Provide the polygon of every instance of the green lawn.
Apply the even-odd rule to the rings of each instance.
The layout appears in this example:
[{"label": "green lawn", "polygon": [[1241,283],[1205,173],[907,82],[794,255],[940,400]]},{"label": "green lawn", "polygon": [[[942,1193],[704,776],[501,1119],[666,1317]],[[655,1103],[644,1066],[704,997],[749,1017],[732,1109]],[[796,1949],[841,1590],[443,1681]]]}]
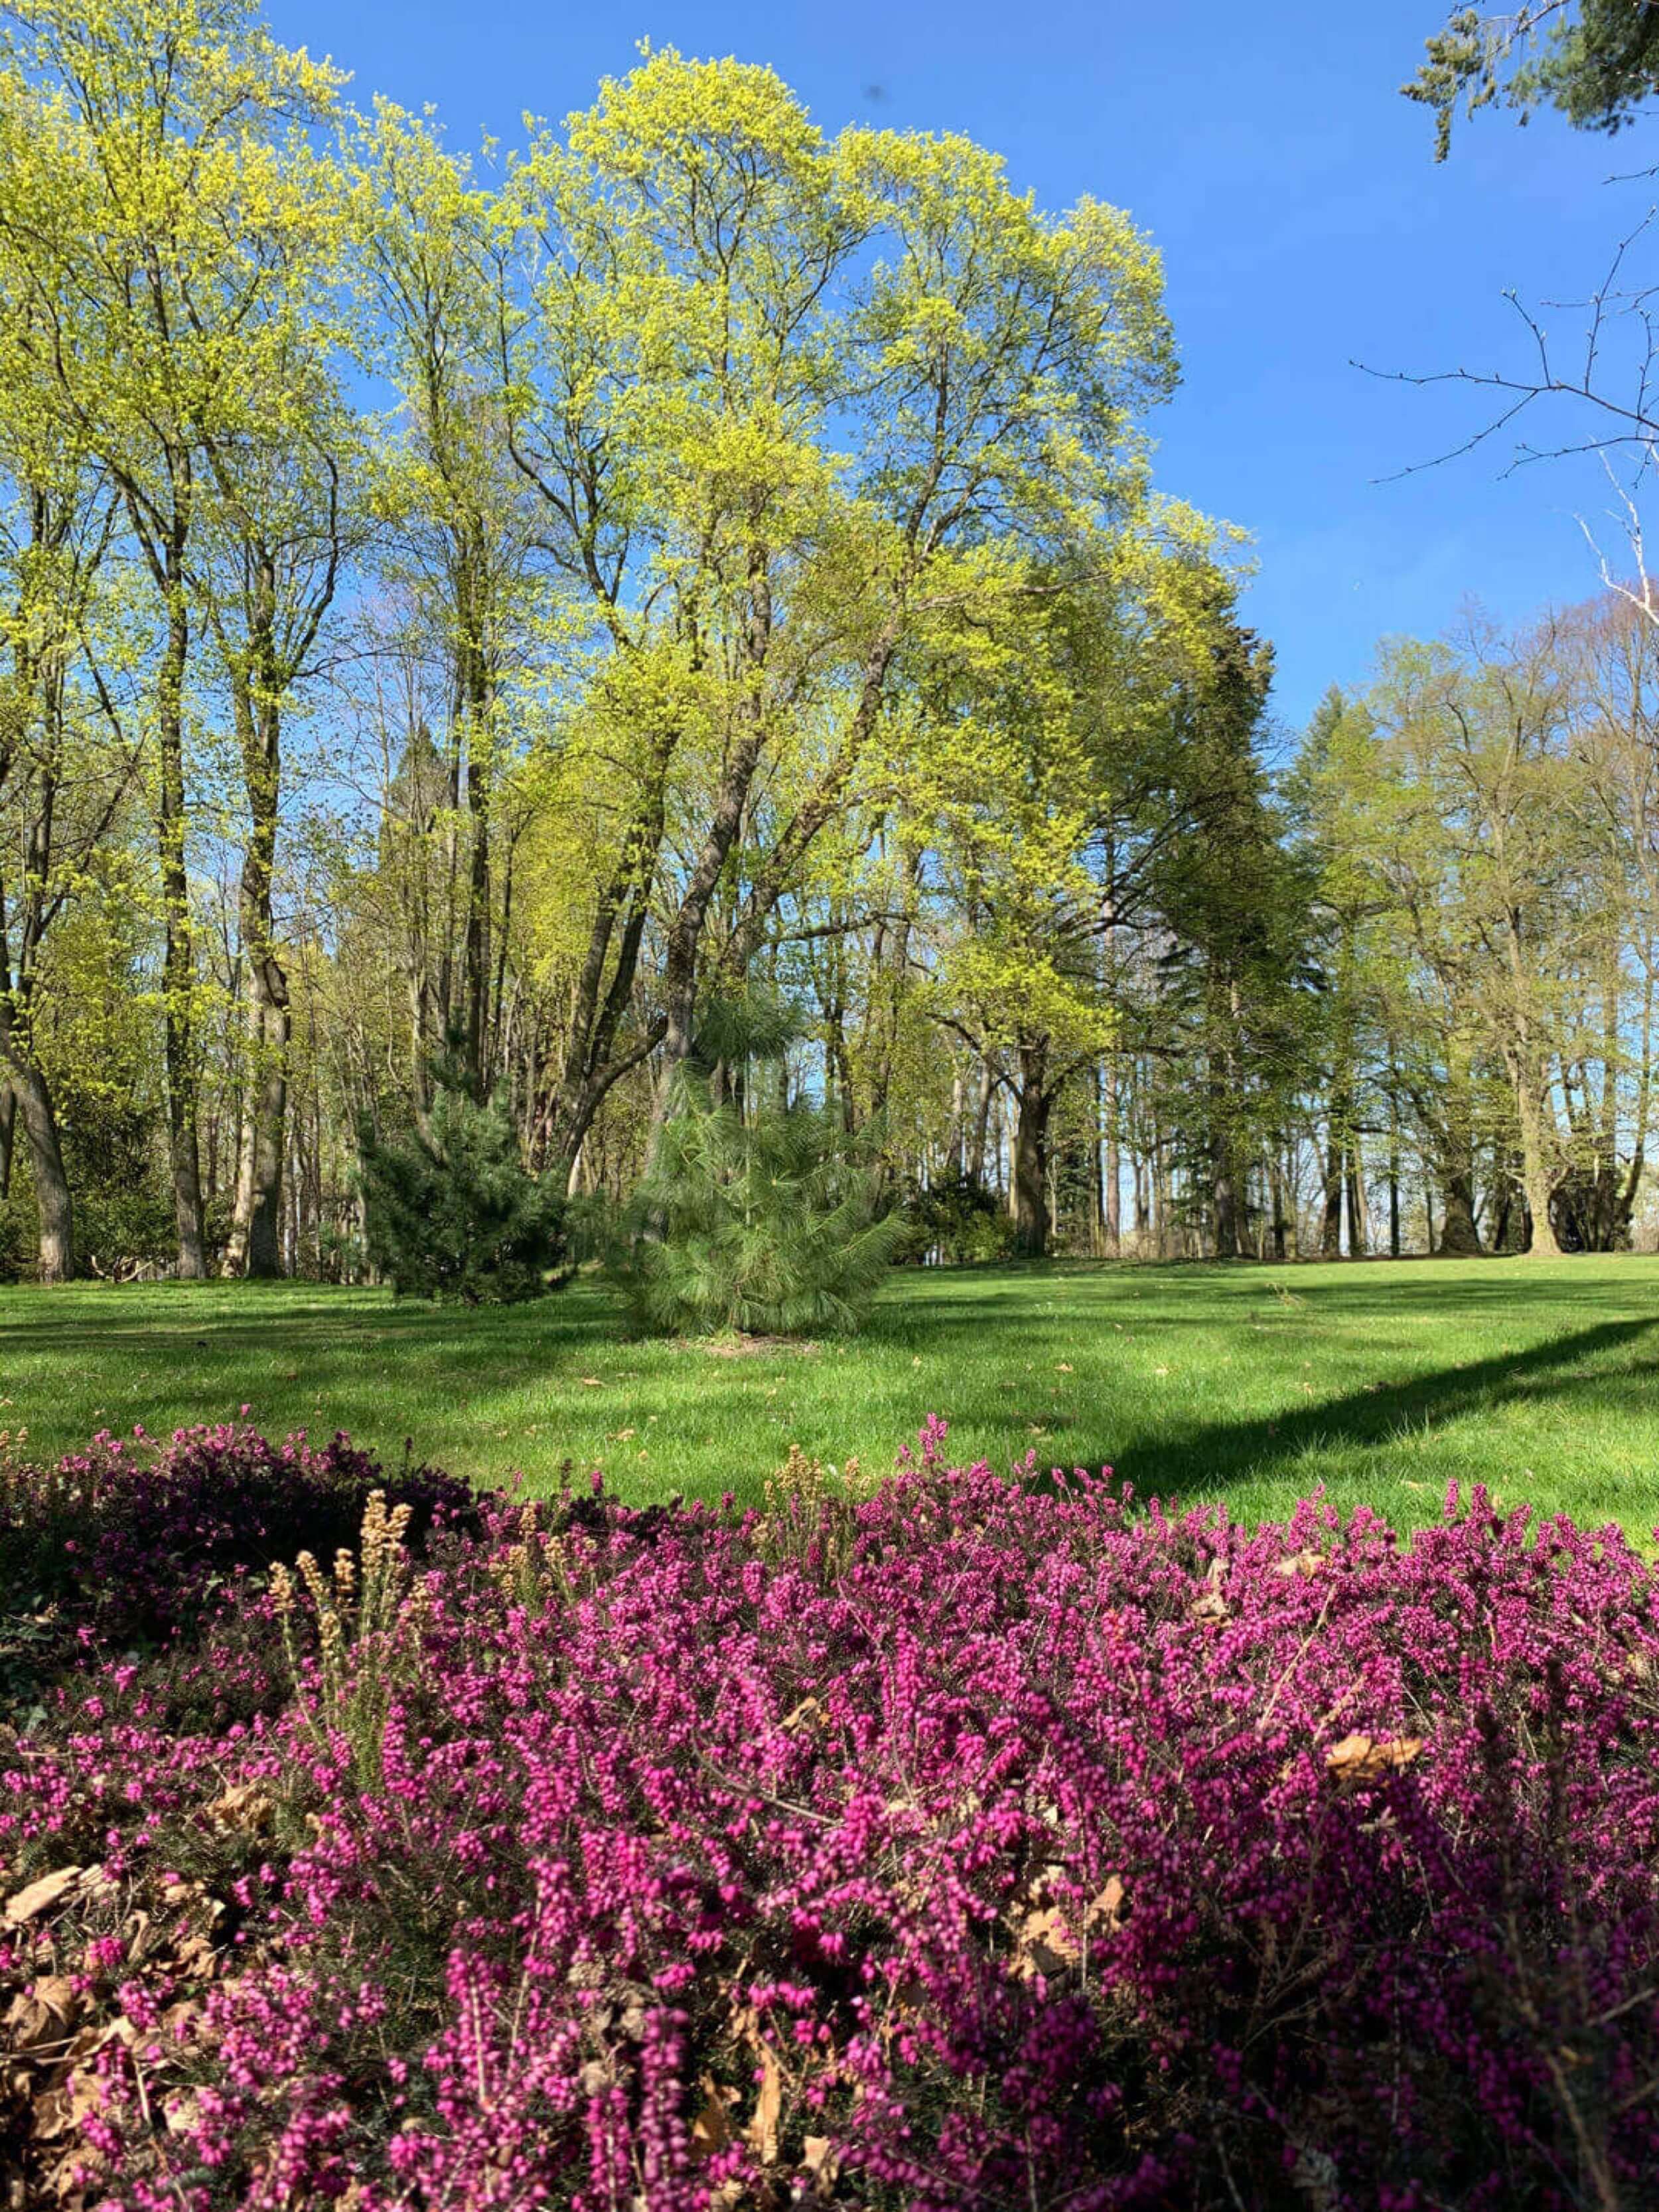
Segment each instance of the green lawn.
[{"label": "green lawn", "polygon": [[393,1304],[388,1294],[307,1286],[173,1285],[0,1291],[0,1424],[27,1430],[31,1452],[62,1450],[101,1426],[163,1428],[249,1412],[268,1431],[345,1429],[395,1457],[408,1435],[421,1454],[477,1479],[520,1468],[544,1487],[568,1457],[638,1500],[730,1488],[750,1498],[793,1441],[825,1460],[881,1467],[933,1409],[951,1418],[953,1455],[1115,1468],[1141,1495],[1224,1499],[1240,1516],[1276,1515],[1320,1481],[1341,1505],[1367,1500],[1401,1525],[1434,1515],[1449,1480],[1486,1480],[1504,1500],[1528,1499],[1593,1523],[1614,1516],[1644,1537],[1659,1516],[1659,1259],[1623,1257],[1529,1261],[1364,1263],[1295,1267],[1057,1266],[1032,1271],[896,1272],[866,1334],[849,1343],[719,1358],[702,1347],[627,1340],[610,1295],[587,1282],[531,1307],[480,1312]]}]

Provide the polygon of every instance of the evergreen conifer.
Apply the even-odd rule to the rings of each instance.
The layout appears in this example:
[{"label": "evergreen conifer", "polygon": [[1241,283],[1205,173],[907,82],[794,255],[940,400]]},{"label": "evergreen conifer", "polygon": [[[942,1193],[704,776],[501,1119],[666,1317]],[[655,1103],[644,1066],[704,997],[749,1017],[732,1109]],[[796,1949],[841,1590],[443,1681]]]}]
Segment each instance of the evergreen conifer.
[{"label": "evergreen conifer", "polygon": [[382,1139],[366,1125],[359,1130],[368,1257],[399,1294],[470,1304],[514,1303],[541,1295],[567,1279],[563,1193],[554,1182],[525,1170],[511,1116],[498,1093],[482,1104],[474,1097],[452,1057],[434,1066],[432,1104],[420,1123],[403,1139]]},{"label": "evergreen conifer", "polygon": [[757,1000],[712,1006],[700,1028],[695,1056],[674,1076],[674,1093],[650,1170],[637,1196],[620,1273],[641,1326],[656,1333],[694,1334],[725,1330],[789,1335],[849,1333],[860,1326],[904,1236],[903,1220],[885,1207],[873,1130],[849,1136],[835,1115],[810,1103],[752,1104],[746,1112],[728,1095],[732,1068],[781,1062],[794,1024],[773,1004]]}]

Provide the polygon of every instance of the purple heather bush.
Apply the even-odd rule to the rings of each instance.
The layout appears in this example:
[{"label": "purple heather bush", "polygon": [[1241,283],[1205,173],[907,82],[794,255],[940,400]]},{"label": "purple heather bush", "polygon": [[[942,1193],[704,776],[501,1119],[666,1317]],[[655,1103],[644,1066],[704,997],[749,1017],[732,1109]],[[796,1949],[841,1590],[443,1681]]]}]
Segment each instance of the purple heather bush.
[{"label": "purple heather bush", "polygon": [[13,1692],[93,1643],[141,1649],[197,1632],[205,1613],[222,1606],[240,1582],[307,1548],[328,1555],[355,1542],[367,1499],[378,1486],[411,1508],[410,1536],[419,1541],[434,1527],[476,1520],[475,1499],[466,1485],[429,1468],[407,1465],[393,1477],[342,1434],[314,1447],[301,1432],[276,1445],[245,1424],[184,1429],[159,1442],[136,1430],[130,1439],[100,1432],[87,1448],[46,1468],[29,1462],[8,1439],[0,1451],[0,1685]]},{"label": "purple heather bush", "polygon": [[[758,1513],[691,1505],[634,1511],[595,1493],[532,1506],[496,1496],[410,1554],[413,1516],[374,1499],[353,1557],[299,1562],[157,1659],[90,1661],[26,1735],[0,1737],[1,1972],[10,2049],[0,2085],[13,2202],[125,2212],[569,2207],[595,2212],[820,2205],[1049,2212],[1648,2206],[1659,2201],[1659,1615],[1652,1571],[1619,1533],[1498,1513],[1479,1491],[1406,1547],[1370,1511],[1344,1522],[1316,1498],[1278,1528],[1132,1507],[1109,1480],[949,1468],[939,1422],[872,1495],[850,1496],[799,1465]],[[237,1719],[193,1724],[192,1670],[233,1691]]]}]

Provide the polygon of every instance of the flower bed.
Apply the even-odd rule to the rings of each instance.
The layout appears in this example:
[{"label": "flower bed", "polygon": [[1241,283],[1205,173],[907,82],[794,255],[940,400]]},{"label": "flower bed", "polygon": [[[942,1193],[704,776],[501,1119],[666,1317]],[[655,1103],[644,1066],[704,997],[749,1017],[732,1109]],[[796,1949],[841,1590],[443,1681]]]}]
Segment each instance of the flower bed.
[{"label": "flower bed", "polygon": [[471,1528],[439,1513],[416,1557],[416,1499],[374,1501],[354,1559],[229,1584],[159,1651],[88,1659],[23,1735],[0,1740],[8,2129],[22,2202],[192,2212],[222,2206],[692,2208],[807,2203],[928,2208],[1644,2206],[1659,2193],[1659,1611],[1650,1571],[1619,1534],[1498,1516],[1480,1494],[1405,1548],[1368,1512],[1343,1526],[1316,1500],[1280,1528],[1136,1510],[1104,1480],[1045,1484],[945,1466],[938,1423],[890,1480],[856,1499],[799,1464],[761,1516],[697,1507],[629,1510],[595,1493],[534,1507],[486,1499]]}]

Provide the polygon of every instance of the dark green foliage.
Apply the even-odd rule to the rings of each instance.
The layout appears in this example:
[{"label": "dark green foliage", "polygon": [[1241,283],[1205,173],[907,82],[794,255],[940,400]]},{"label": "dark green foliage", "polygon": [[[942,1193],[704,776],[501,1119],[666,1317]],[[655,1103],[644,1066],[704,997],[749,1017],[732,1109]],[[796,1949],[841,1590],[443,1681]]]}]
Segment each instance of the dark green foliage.
[{"label": "dark green foliage", "polygon": [[176,1227],[169,1197],[154,1176],[125,1189],[105,1181],[76,1196],[76,1233],[77,1272],[97,1278],[115,1278],[147,1265],[153,1269],[170,1262],[176,1249]]},{"label": "dark green foliage", "polygon": [[0,1203],[0,1282],[15,1282],[27,1277],[33,1267],[34,1244],[34,1218],[32,1201],[15,1190]]},{"label": "dark green foliage", "polygon": [[144,1095],[125,1096],[107,1082],[78,1084],[72,1074],[58,1080],[56,1099],[65,1172],[74,1196],[76,1272],[95,1278],[118,1279],[145,1267],[166,1266],[176,1252],[176,1229],[172,1199],[163,1170],[165,1139],[160,1104]]},{"label": "dark green foliage", "polygon": [[849,1138],[833,1115],[805,1103],[762,1109],[747,1121],[735,1105],[714,1103],[709,1078],[692,1066],[677,1078],[677,1097],[662,1132],[655,1164],[638,1194],[629,1243],[616,1267],[641,1326],[652,1333],[692,1334],[726,1330],[793,1335],[848,1333],[860,1326],[905,1233],[902,1217],[884,1211],[872,1140]]},{"label": "dark green foliage", "polygon": [[554,1182],[526,1171],[507,1108],[498,1097],[480,1105],[447,1062],[435,1070],[432,1103],[424,1123],[400,1139],[382,1139],[366,1124],[359,1132],[369,1259],[398,1293],[467,1304],[514,1303],[539,1296],[565,1279],[564,1195]]},{"label": "dark green foliage", "polygon": [[965,1175],[936,1182],[927,1189],[915,1188],[907,1197],[904,1212],[906,1231],[902,1256],[950,1264],[986,1263],[1006,1259],[1012,1249],[1014,1226],[1006,1206],[996,1195]]},{"label": "dark green foliage", "polygon": [[1166,1109],[1194,1219],[1210,1229],[1218,1257],[1236,1258],[1245,1246],[1249,1164],[1285,1125],[1305,1071],[1309,883],[1297,860],[1287,851],[1261,757],[1261,736],[1272,672],[1272,649],[1229,616],[1218,626],[1208,666],[1182,706],[1182,720],[1194,787],[1200,795],[1194,837],[1172,842],[1156,870],[1159,902],[1172,933],[1159,966],[1163,1011],[1180,1023],[1190,1054]]},{"label": "dark green foliage", "polygon": [[1443,29],[1427,40],[1427,59],[1403,91],[1436,112],[1437,159],[1446,157],[1456,106],[1462,100],[1470,114],[1494,102],[1519,109],[1523,118],[1538,106],[1554,106],[1577,127],[1614,132],[1629,122],[1659,88],[1659,8],[1650,0],[1578,0],[1578,5],[1562,6],[1559,0],[1531,0],[1531,4],[1509,13],[1488,15],[1476,7],[1457,7]]}]

